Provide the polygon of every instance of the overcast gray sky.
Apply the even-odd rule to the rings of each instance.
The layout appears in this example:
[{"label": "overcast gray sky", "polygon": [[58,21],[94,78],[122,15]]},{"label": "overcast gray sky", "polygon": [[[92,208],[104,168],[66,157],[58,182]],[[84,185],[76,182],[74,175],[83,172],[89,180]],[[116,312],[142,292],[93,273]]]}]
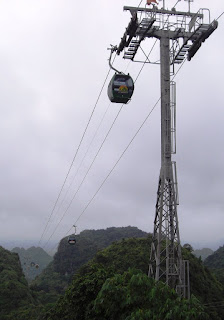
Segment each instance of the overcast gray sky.
[{"label": "overcast gray sky", "polygon": [[[1,167],[0,216],[0,242],[11,241],[17,243],[27,240],[39,241],[50,215],[108,71],[109,46],[118,44],[130,20],[130,13],[123,11],[123,5],[138,6],[140,0],[98,0],[85,2],[68,0],[1,0],[0,5],[0,106],[1,110],[0,125]],[[224,50],[223,34],[224,30],[224,15],[219,20],[219,27],[203,45],[191,62],[186,62],[176,77],[177,89],[177,154],[173,157],[177,164],[180,204],[178,208],[181,241],[190,243],[196,248],[208,246],[214,249],[224,244],[224,195],[224,153],[223,148],[224,126],[224,100],[223,96]],[[87,171],[96,153],[121,106],[120,104],[109,104],[105,87],[65,187],[62,197],[68,192],[64,202],[53,213],[41,243],[46,243],[63,215],[65,215],[51,240],[60,240],[73,225],[122,153],[145,118],[160,96],[160,74],[159,65],[146,64],[136,84],[132,101],[123,108],[119,116],[86,178],[70,207],[66,209]],[[145,231],[153,232],[157,186],[160,168],[160,106],[158,105],[109,178],[77,223],[77,232],[87,229],[96,229],[114,226],[136,226]],[[223,1],[195,0],[191,5],[191,11],[195,12],[202,7],[210,9],[212,21],[224,11]],[[136,77],[143,64],[125,61],[120,55],[115,61],[115,67]],[[188,3],[182,0],[176,6],[177,10],[188,11]],[[144,48],[147,54],[155,40],[144,40]],[[159,47],[155,46],[151,59],[159,60]],[[177,1],[166,0],[166,8],[171,9]],[[89,147],[89,150],[81,167],[80,163]],[[74,178],[72,188],[67,188]],[[92,137],[99,128],[91,145]],[[100,128],[99,123],[106,114]]]}]

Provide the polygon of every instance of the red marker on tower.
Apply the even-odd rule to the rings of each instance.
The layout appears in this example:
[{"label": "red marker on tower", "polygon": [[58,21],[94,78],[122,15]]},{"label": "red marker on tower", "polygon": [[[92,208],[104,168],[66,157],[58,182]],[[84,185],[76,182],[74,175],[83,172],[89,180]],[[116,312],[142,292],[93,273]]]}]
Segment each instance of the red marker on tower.
[{"label": "red marker on tower", "polygon": [[156,0],[147,0],[147,5],[149,5],[153,3],[154,3],[158,4]]}]

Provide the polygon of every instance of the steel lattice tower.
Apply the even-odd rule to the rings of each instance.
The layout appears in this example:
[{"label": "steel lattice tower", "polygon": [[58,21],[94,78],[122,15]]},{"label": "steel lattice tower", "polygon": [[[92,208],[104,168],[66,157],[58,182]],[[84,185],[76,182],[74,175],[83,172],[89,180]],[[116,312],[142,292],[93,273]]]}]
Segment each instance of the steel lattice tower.
[{"label": "steel lattice tower", "polygon": [[156,281],[161,280],[174,289],[183,297],[189,297],[190,293],[189,280],[189,262],[182,260],[177,212],[178,196],[176,168],[176,164],[172,159],[172,155],[176,153],[176,92],[175,83],[170,79],[172,74],[174,74],[174,65],[183,62],[187,55],[189,62],[201,45],[217,27],[217,21],[210,22],[210,13],[208,9],[201,9],[196,13],[190,13],[190,2],[193,0],[188,0],[189,4],[189,12],[179,12],[174,9],[170,10],[164,10],[164,0],[163,1],[163,8],[159,9],[155,6],[151,9],[148,8],[124,7],[124,10],[130,11],[132,18],[125,32],[117,49],[117,54],[120,54],[125,48],[124,57],[133,61],[143,39],[155,37],[160,41],[160,63],[161,85],[161,167],[158,186],[155,217],[150,257],[149,270],[149,276],[154,278]]},{"label": "steel lattice tower", "polygon": [[165,282],[173,288],[177,287],[181,288],[183,283],[182,269],[183,261],[182,263],[179,230],[177,212],[177,182],[175,181],[174,170],[174,163],[172,163],[172,152],[173,148],[172,143],[172,130],[171,119],[171,110],[172,103],[170,95],[171,88],[170,75],[170,43],[168,31],[163,31],[163,34],[160,39],[161,89],[161,167],[157,195],[155,219],[150,258],[149,271],[149,275],[157,280],[161,280]]}]

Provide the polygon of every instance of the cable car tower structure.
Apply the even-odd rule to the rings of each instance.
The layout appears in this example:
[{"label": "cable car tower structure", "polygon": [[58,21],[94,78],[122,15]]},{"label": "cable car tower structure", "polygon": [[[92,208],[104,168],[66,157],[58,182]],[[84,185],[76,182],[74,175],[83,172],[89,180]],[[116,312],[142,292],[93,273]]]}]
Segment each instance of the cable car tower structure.
[{"label": "cable car tower structure", "polygon": [[190,12],[190,4],[193,0],[188,0],[188,12],[177,11],[174,7],[170,10],[165,9],[165,0],[163,0],[163,8],[159,9],[156,5],[142,8],[125,6],[123,10],[131,12],[131,20],[125,32],[117,49],[118,56],[124,50],[124,59],[129,59],[133,61],[142,41],[146,38],[157,38],[160,42],[161,109],[161,167],[158,186],[154,224],[149,267],[149,276],[154,278],[156,281],[160,280],[176,290],[180,296],[187,298],[190,296],[189,265],[188,261],[183,261],[181,252],[179,228],[177,212],[178,198],[178,189],[176,169],[176,162],[172,160],[172,155],[176,153],[176,90],[175,83],[171,81],[171,77],[174,73],[174,66],[183,62],[186,57],[190,61],[202,44],[218,26],[217,20],[211,22],[210,17],[210,11],[207,9],[201,9],[195,13]]}]

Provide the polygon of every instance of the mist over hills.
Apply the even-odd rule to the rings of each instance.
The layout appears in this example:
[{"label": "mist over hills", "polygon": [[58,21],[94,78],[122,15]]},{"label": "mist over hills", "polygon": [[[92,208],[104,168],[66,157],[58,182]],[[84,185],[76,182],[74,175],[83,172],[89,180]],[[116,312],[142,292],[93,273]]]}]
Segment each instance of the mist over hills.
[{"label": "mist over hills", "polygon": [[[27,249],[28,249],[33,246],[36,247],[39,241],[39,239],[35,239],[23,240],[17,239],[13,240],[3,239],[0,238],[0,245],[6,249],[11,250],[16,247]],[[191,243],[192,247],[193,247],[197,257],[199,257],[198,252],[205,249],[212,250],[212,252],[216,251],[221,245],[222,247],[222,242],[218,241],[216,244],[212,243],[206,243],[205,247],[204,244],[196,243]],[[61,241],[55,240],[49,240],[49,248],[57,248],[57,244]],[[47,248],[45,249],[44,249],[49,255],[53,257],[54,254],[56,253],[57,249],[52,250]],[[182,241],[181,241],[183,245],[186,242]],[[84,230],[79,233],[86,231]],[[224,240],[223,238],[223,242],[224,244]]]},{"label": "mist over hills", "polygon": [[197,249],[193,251],[193,254],[197,257],[199,258],[200,256],[203,262],[208,256],[209,256],[215,252],[212,249],[208,248],[203,248],[201,249]]},{"label": "mist over hills", "polygon": [[[36,247],[39,240],[32,240],[34,239],[26,240],[14,239],[16,240],[9,239],[11,240],[0,239],[0,245],[4,248],[8,250],[11,250],[16,247],[21,248],[28,249],[31,247]],[[49,243],[51,247],[55,247],[57,243],[59,242],[50,240]],[[56,251],[52,252],[47,250],[45,251],[51,256],[53,256],[54,255]]]},{"label": "mist over hills", "polygon": [[50,255],[48,255],[42,248],[33,246],[27,249],[16,247],[11,250],[13,252],[18,253],[23,271],[24,274],[29,283],[30,282],[38,275],[41,274],[41,273],[53,259]]},{"label": "mist over hills", "polygon": [[[40,276],[36,278],[32,285],[33,288],[37,291],[44,290],[48,292],[52,291],[58,294],[62,294],[71,281],[74,274],[84,264],[94,257],[96,253],[116,241],[128,238],[146,238],[149,234],[140,230],[136,227],[128,227],[123,227],[117,228],[113,227],[105,229],[95,230],[84,230],[78,235],[76,235],[76,245],[72,246],[68,244],[68,237],[63,238],[60,242],[56,253],[52,262],[47,267]],[[54,281],[52,281],[52,272],[54,275]]]}]

